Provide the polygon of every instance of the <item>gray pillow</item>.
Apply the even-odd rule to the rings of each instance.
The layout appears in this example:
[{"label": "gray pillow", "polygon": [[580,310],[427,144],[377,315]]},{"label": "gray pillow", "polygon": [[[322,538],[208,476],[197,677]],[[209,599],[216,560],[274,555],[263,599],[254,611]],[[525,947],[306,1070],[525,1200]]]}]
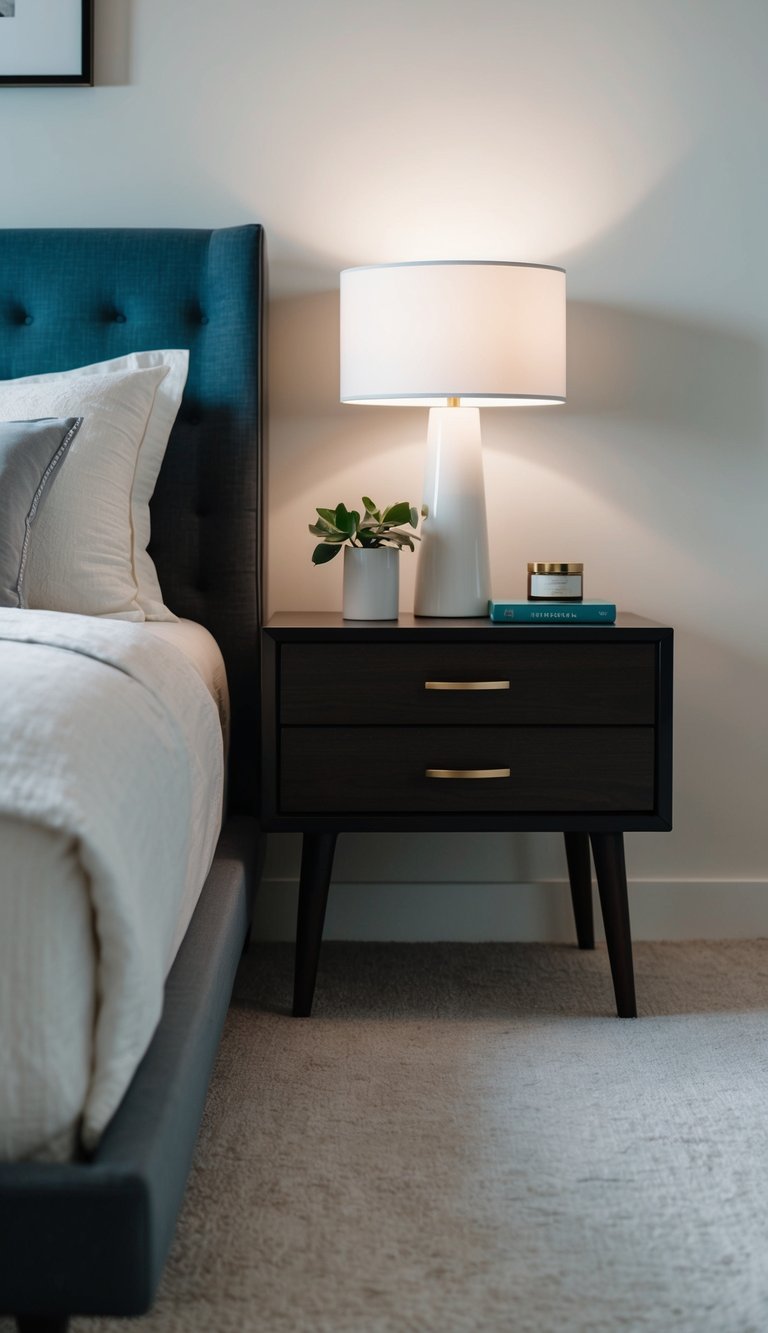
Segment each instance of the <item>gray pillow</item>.
[{"label": "gray pillow", "polygon": [[23,591],[24,574],[34,522],[54,482],[58,470],[83,420],[79,418],[48,418],[34,421],[0,422],[0,607],[23,607],[25,603]]}]

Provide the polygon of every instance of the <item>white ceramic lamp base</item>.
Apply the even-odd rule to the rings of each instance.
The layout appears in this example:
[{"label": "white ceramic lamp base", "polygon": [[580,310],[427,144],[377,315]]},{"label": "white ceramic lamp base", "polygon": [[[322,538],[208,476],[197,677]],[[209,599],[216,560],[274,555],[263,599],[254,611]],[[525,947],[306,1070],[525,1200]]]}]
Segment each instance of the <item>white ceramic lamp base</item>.
[{"label": "white ceramic lamp base", "polygon": [[490,593],[490,571],[479,408],[446,407],[430,409],[424,495],[426,515],[422,520],[414,602],[415,615],[447,617],[487,616]]}]

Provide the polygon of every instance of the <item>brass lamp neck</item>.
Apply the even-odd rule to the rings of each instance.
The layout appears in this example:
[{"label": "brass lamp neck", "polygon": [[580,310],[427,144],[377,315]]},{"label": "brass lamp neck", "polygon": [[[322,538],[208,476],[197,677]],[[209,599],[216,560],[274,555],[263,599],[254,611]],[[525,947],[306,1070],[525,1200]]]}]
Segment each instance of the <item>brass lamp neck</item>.
[{"label": "brass lamp neck", "polygon": [[447,399],[447,406],[450,408],[458,408],[460,405],[460,397],[456,396],[449,396]]}]

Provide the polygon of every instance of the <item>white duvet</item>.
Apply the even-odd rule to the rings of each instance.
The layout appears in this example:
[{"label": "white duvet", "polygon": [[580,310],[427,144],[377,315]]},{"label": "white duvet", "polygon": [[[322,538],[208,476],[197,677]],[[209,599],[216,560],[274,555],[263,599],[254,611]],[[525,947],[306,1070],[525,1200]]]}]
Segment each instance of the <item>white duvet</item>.
[{"label": "white duvet", "polygon": [[42,611],[0,610],[0,1159],[67,1158],[81,1144],[92,1149],[117,1106],[149,1042],[161,1012],[164,981],[210,866],[221,822],[223,743],[219,712],[200,674],[175,647],[135,624]]}]

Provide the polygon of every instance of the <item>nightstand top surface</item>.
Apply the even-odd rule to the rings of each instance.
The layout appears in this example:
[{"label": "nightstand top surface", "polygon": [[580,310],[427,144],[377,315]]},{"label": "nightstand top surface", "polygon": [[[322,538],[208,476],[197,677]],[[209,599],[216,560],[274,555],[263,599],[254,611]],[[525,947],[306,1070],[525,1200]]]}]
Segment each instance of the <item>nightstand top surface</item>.
[{"label": "nightstand top surface", "polygon": [[619,612],[614,625],[580,622],[569,624],[501,624],[492,622],[489,617],[461,618],[418,617],[410,613],[401,613],[397,620],[345,620],[339,612],[292,611],[276,613],[266,622],[265,630],[279,638],[291,638],[295,634],[321,637],[330,632],[343,632],[347,638],[379,639],[459,637],[478,634],[488,639],[578,637],[609,637],[617,631],[622,631],[622,637],[672,637],[672,628],[628,612]]}]

